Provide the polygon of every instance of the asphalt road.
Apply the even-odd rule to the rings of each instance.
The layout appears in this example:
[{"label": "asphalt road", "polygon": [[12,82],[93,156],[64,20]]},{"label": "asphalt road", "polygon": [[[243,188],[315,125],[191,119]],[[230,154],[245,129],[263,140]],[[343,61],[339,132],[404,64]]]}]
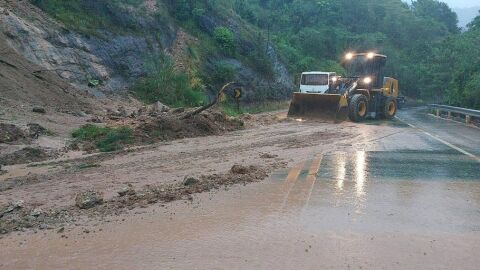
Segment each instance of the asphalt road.
[{"label": "asphalt road", "polygon": [[[347,147],[320,154],[313,153],[291,168],[275,172],[270,179],[261,183],[235,187],[215,194],[200,194],[193,205],[177,201],[169,209],[168,214],[157,212],[136,216],[120,224],[102,225],[102,230],[94,235],[64,239],[51,235],[34,237],[22,246],[10,248],[1,256],[10,260],[2,265],[6,269],[289,269],[478,269],[480,259],[480,129],[428,116],[418,108],[399,112],[397,121],[371,121],[359,126],[358,132],[369,136],[359,136]],[[390,128],[388,133],[373,137],[371,131],[383,126]]]}]

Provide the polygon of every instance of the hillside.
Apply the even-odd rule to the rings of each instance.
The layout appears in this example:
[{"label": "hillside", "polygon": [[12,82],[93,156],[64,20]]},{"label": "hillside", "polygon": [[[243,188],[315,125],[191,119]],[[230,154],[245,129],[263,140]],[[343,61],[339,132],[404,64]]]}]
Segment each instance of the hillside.
[{"label": "hillside", "polygon": [[[97,96],[102,96],[109,93],[123,93],[138,85],[145,87],[153,83],[160,74],[169,74],[171,80],[161,82],[175,94],[181,94],[180,88],[191,88],[190,95],[177,101],[176,96],[164,101],[173,105],[196,105],[205,99],[196,93],[208,93],[234,78],[243,82],[248,90],[246,98],[252,100],[274,88],[276,93],[271,98],[286,98],[293,85],[287,70],[279,60],[272,46],[267,46],[262,36],[240,22],[238,18],[227,19],[213,14],[198,16],[198,29],[187,32],[188,25],[180,25],[171,14],[166,3],[151,1],[86,1],[77,2],[55,1],[14,1],[2,2],[10,14],[2,17],[2,31],[7,37],[7,42],[19,53],[23,55],[29,60],[50,70],[54,70],[58,75],[79,89],[87,91]],[[156,96],[146,96],[147,101],[155,102]],[[234,39],[228,41],[229,35],[234,35]]]},{"label": "hillside", "polygon": [[[447,5],[435,0],[417,0],[408,5],[400,0],[375,1],[325,0],[321,1],[259,0],[174,1],[168,0],[62,1],[56,0],[7,1],[1,0],[1,4],[9,15],[2,15],[1,32],[5,33],[7,44],[29,61],[53,72],[76,88],[99,97],[129,93],[150,104],[158,100],[172,106],[195,106],[205,103],[222,84],[233,80],[242,83],[246,92],[242,100],[247,103],[289,99],[299,73],[308,70],[326,70],[344,72],[339,62],[346,51],[376,51],[389,55],[388,74],[399,79],[403,94],[415,98],[472,107],[480,106],[471,96],[476,94],[477,59],[469,57],[466,53],[477,48],[475,38],[477,31],[475,27],[462,34],[457,26],[458,17]],[[451,70],[452,65],[458,65],[466,81],[459,84],[457,72]],[[460,54],[448,54],[449,50],[458,46]]]}]

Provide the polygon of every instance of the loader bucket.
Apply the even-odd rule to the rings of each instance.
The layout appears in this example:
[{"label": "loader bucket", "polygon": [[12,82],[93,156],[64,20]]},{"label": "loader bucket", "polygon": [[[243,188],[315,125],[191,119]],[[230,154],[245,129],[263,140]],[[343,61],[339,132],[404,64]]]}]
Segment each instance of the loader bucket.
[{"label": "loader bucket", "polygon": [[344,96],[336,94],[325,94],[303,93],[294,93],[288,114],[289,117],[318,119],[337,122],[347,120],[347,103]]}]

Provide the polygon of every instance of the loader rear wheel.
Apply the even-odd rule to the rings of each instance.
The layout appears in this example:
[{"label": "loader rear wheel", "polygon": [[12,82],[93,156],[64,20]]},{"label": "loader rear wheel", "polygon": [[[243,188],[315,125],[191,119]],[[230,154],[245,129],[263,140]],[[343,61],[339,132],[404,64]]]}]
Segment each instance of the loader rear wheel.
[{"label": "loader rear wheel", "polygon": [[352,98],[349,105],[349,117],[351,121],[356,122],[361,122],[365,120],[367,116],[368,110],[368,100],[366,96],[361,94],[357,94],[352,97]]},{"label": "loader rear wheel", "polygon": [[384,105],[382,114],[383,118],[388,119],[392,119],[394,118],[396,114],[398,109],[396,100],[393,98],[388,98],[385,103]]}]

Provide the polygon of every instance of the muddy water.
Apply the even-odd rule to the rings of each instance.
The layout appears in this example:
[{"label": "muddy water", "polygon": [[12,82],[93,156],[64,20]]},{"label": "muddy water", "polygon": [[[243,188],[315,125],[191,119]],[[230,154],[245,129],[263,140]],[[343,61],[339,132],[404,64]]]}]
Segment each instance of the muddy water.
[{"label": "muddy water", "polygon": [[211,194],[201,194],[196,197],[193,204],[178,202],[165,209],[155,206],[138,215],[124,221],[98,225],[91,234],[82,233],[83,228],[76,228],[66,234],[68,239],[54,232],[7,237],[1,240],[0,269],[315,269],[478,269],[480,262],[480,179],[478,162],[456,152],[443,149],[438,151],[370,152],[366,151],[338,152],[315,156],[289,169],[274,173],[269,181]]}]

